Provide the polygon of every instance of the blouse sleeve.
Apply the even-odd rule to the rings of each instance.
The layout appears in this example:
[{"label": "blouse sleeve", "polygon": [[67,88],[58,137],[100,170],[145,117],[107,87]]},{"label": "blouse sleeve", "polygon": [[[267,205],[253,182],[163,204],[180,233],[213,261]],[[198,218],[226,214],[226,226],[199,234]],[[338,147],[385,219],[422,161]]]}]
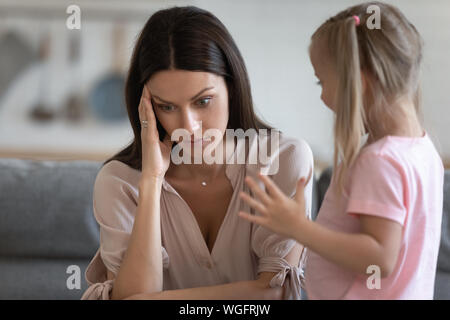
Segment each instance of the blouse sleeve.
[{"label": "blouse sleeve", "polygon": [[[94,184],[93,197],[93,209],[95,218],[100,227],[100,247],[92,260],[86,270],[85,275],[89,287],[83,295],[81,299],[109,299],[114,280],[107,280],[107,270],[109,270],[116,276],[120,267],[123,257],[127,249],[132,230],[135,215],[137,208],[138,190],[129,182],[130,178],[125,173],[120,166],[125,164],[117,164],[110,162],[101,169],[97,176]],[[168,265],[168,256],[164,247],[162,247],[163,263],[165,269]]]},{"label": "blouse sleeve", "polygon": [[[306,248],[303,249],[298,266],[292,266],[284,259],[296,243],[295,240],[284,237],[269,230],[261,226],[254,224],[252,232],[252,248],[259,259],[258,269],[257,273],[264,272],[277,272],[270,282],[270,287],[284,286],[284,299],[301,299],[301,286],[303,286],[303,268],[305,263],[306,253]],[[275,173],[271,177],[278,187],[288,196],[292,198],[296,192],[296,187],[298,180],[302,177],[307,177],[313,169],[313,157],[311,149],[305,141],[285,138],[280,140],[278,171],[268,170]],[[313,179],[311,178],[305,188],[306,216],[311,219],[312,187]],[[249,174],[254,175],[258,174],[257,170],[250,170]],[[263,183],[257,179],[260,187],[264,189]]]}]

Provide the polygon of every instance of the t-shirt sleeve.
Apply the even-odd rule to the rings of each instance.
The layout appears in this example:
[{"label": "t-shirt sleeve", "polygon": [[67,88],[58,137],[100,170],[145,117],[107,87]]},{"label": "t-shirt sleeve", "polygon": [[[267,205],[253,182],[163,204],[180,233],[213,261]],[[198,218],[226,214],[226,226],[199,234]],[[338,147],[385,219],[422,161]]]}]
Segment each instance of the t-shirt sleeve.
[{"label": "t-shirt sleeve", "polygon": [[406,184],[401,165],[396,161],[386,156],[372,153],[367,153],[362,155],[355,163],[351,173],[348,198],[347,213],[352,214],[362,214],[371,215],[392,220],[397,222],[403,226],[405,220],[407,211],[404,198]]},{"label": "t-shirt sleeve", "polygon": [[[284,299],[301,299],[300,293],[303,280],[303,266],[306,255],[306,248],[303,249],[299,264],[293,267],[284,259],[296,243],[295,240],[289,239],[273,232],[264,227],[254,224],[252,232],[252,248],[259,259],[258,272],[276,272],[270,283],[271,287],[280,286],[285,286],[285,294]],[[271,176],[276,185],[282,190],[284,194],[292,198],[296,192],[296,187],[298,180],[302,177],[307,177],[309,173],[313,170],[313,158],[311,150],[306,142],[292,139],[284,142],[280,144],[278,171]],[[312,177],[305,188],[306,214],[310,219],[311,216],[312,188],[313,180]],[[263,183],[256,178],[261,188],[264,189]],[[253,214],[259,214],[255,210]],[[259,172],[252,172],[255,175]]]}]

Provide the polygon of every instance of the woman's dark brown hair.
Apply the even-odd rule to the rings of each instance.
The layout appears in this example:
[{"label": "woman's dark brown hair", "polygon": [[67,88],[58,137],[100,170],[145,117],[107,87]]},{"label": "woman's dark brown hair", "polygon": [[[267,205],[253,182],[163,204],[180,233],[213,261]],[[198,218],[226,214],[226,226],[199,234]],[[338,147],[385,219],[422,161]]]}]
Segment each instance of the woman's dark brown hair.
[{"label": "woman's dark brown hair", "polygon": [[[134,132],[134,141],[124,149],[106,161],[103,165],[113,160],[118,160],[137,170],[141,170],[142,162],[141,125],[138,112],[138,108],[144,84],[157,72],[165,70],[176,69],[194,71],[210,72],[223,77],[226,83],[229,97],[229,112],[228,129],[269,129],[273,129],[263,122],[255,115],[252,101],[251,90],[246,68],[242,57],[233,39],[225,27],[214,15],[207,11],[191,6],[187,7],[175,7],[159,11],[150,17],[140,34],[133,52],[125,87],[125,97],[128,116]],[[158,121],[159,133],[161,140],[166,133]]]}]

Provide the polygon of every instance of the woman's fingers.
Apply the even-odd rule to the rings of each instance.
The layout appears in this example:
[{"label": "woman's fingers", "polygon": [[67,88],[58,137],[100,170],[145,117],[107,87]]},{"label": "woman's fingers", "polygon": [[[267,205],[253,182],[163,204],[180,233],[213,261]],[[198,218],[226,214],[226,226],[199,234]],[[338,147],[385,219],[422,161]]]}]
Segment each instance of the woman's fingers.
[{"label": "woman's fingers", "polygon": [[145,86],[144,84],[143,89],[142,95],[144,98],[151,99],[151,96],[149,91],[146,85]]},{"label": "woman's fingers", "polygon": [[[149,91],[145,85],[144,85],[142,93],[139,107],[139,111],[141,124],[141,129],[148,129],[150,133],[154,135],[159,139],[159,135],[157,130],[156,119],[151,102],[151,96]],[[147,126],[142,122],[143,121],[147,121]]]},{"label": "woman's fingers", "polygon": [[270,199],[266,192],[262,190],[256,182],[249,176],[248,175],[245,179],[245,181],[250,188],[253,193],[255,194],[257,198],[261,200],[263,204],[267,205],[270,201]]},{"label": "woman's fingers", "polygon": [[156,135],[157,138],[159,138],[159,135],[157,130],[156,119],[150,100],[146,98],[144,98],[144,102],[148,124],[148,128],[150,131],[151,132]]},{"label": "woman's fingers", "polygon": [[170,152],[172,148],[172,146],[174,142],[170,140],[172,139],[170,137],[167,133],[163,139],[162,144],[166,146],[167,147]]},{"label": "woman's fingers", "polygon": [[242,192],[241,191],[240,196],[249,206],[253,208],[259,212],[263,215],[265,215],[267,212],[265,206],[263,205],[258,201],[254,199],[244,192]]},{"label": "woman's fingers", "polygon": [[142,128],[142,121],[144,120],[148,120],[145,118],[144,109],[144,105],[143,101],[142,96],[141,97],[138,108],[139,118],[141,126]]}]

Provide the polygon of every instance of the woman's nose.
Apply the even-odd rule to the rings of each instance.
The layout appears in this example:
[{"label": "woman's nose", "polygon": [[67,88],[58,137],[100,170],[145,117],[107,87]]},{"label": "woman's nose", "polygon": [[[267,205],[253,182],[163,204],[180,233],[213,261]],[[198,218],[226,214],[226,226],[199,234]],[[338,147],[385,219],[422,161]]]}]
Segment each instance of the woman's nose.
[{"label": "woman's nose", "polygon": [[183,113],[183,128],[189,132],[192,136],[195,132],[201,130],[201,122],[198,118],[195,113],[189,110],[188,110]]}]

